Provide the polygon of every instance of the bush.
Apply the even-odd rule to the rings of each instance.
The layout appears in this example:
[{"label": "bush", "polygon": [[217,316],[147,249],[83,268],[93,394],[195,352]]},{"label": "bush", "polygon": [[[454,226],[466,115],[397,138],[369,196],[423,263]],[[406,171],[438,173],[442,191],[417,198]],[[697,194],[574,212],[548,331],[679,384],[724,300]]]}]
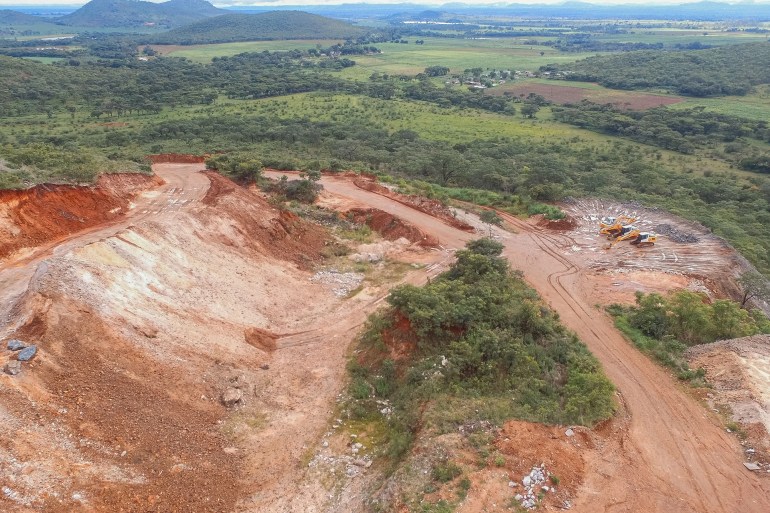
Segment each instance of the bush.
[{"label": "bush", "polygon": [[453,462],[449,461],[445,461],[435,465],[432,470],[431,475],[434,480],[443,483],[449,482],[462,474],[462,469]]},{"label": "bush", "polygon": [[[468,243],[465,249],[457,252],[457,261],[449,270],[424,287],[406,285],[395,288],[388,299],[390,309],[371,318],[362,338],[356,365],[351,366],[351,396],[365,402],[371,415],[379,415],[378,400],[387,399],[392,406],[391,428],[395,434],[391,439],[390,455],[403,454],[417,429],[429,426],[441,432],[456,431],[458,425],[482,420],[496,425],[514,417],[543,422],[593,424],[610,416],[614,410],[613,387],[603,374],[597,361],[571,332],[566,330],[501,256],[502,244],[490,239],[480,239]],[[385,340],[400,340],[413,350],[396,360]],[[360,380],[365,378],[374,397],[365,396]]]}]

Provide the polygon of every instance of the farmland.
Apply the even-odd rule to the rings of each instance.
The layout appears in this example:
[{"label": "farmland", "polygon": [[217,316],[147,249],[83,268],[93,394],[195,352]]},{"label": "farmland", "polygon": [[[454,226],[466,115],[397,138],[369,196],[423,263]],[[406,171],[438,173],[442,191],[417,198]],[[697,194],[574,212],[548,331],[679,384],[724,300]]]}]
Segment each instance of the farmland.
[{"label": "farmland", "polygon": [[491,89],[487,94],[498,95],[510,94],[516,96],[525,97],[530,94],[537,94],[556,104],[575,103],[585,100],[600,104],[611,104],[626,108],[637,110],[675,104],[685,100],[681,97],[670,95],[612,90],[595,84],[548,80],[541,80],[534,79],[511,82]]},{"label": "farmland", "polygon": [[161,55],[185,58],[201,63],[208,63],[215,57],[231,56],[246,52],[283,51],[298,49],[304,50],[314,48],[318,45],[327,47],[340,42],[340,40],[278,40],[274,41],[259,41],[196,45],[148,45]]}]

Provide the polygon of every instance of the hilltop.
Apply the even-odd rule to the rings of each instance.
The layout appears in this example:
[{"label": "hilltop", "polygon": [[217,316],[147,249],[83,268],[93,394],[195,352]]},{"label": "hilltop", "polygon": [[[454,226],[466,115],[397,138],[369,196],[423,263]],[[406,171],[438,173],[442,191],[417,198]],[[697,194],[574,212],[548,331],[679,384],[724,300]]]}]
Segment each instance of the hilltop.
[{"label": "hilltop", "polygon": [[41,17],[12,10],[5,9],[0,11],[0,25],[30,25],[52,23],[51,20]]},{"label": "hilltop", "polygon": [[68,25],[90,27],[131,27],[156,25],[168,28],[176,27],[207,18],[221,15],[228,12],[217,8],[205,0],[172,0],[162,3],[155,3],[139,0],[93,0],[76,11],[59,19],[61,23]]},{"label": "hilltop", "polygon": [[256,40],[301,39],[341,39],[361,35],[366,31],[362,29],[341,21],[299,11],[273,11],[259,14],[229,14],[199,21],[170,31],[155,38],[158,43],[171,44],[202,44]]}]

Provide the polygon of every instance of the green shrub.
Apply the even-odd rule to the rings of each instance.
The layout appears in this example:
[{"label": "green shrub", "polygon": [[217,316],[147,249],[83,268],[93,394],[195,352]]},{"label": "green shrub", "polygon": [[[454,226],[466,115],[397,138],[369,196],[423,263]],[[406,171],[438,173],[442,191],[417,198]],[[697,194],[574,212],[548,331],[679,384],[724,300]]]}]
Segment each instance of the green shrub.
[{"label": "green shrub", "polygon": [[449,461],[445,461],[434,465],[431,475],[434,480],[443,483],[449,482],[462,474],[461,468],[453,462]]}]

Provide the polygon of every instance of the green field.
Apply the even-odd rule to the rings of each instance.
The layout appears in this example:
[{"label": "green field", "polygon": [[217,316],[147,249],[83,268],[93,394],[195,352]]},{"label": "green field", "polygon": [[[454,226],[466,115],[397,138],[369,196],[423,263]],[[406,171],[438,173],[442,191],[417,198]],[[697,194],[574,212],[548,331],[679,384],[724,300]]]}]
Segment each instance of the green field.
[{"label": "green field", "polygon": [[632,30],[625,34],[597,34],[594,40],[605,42],[640,43],[654,44],[661,43],[668,45],[699,43],[712,46],[731,44],[735,44],[766,41],[767,34],[739,32],[727,32],[719,30],[711,30],[707,29],[638,29]]},{"label": "green field", "polygon": [[[549,47],[522,44],[523,40],[531,38],[459,39],[424,38],[425,45],[415,45],[412,37],[408,44],[392,43],[379,43],[375,45],[382,50],[382,54],[352,57],[358,65],[344,72],[352,78],[368,77],[372,72],[395,74],[418,74],[428,66],[439,65],[450,67],[452,72],[461,72],[465,69],[477,67],[481,68],[535,70],[544,64],[572,62],[596,53],[564,53]],[[213,57],[234,55],[245,52],[275,51],[314,48],[318,45],[327,47],[340,42],[339,40],[286,40],[282,41],[261,41],[184,46],[172,45],[152,45],[160,54],[187,58],[196,62],[210,62]]]},{"label": "green field", "polygon": [[391,43],[381,43],[376,46],[382,50],[381,55],[355,56],[357,66],[345,70],[344,74],[353,78],[367,77],[374,72],[389,74],[416,74],[431,66],[449,66],[451,73],[459,73],[466,69],[478,67],[485,69],[536,70],[541,66],[552,63],[566,63],[590,56],[596,53],[564,53],[550,47],[521,44],[521,38],[470,39],[456,39],[424,38],[425,45],[414,45],[414,39],[409,38],[409,44]]},{"label": "green field", "polygon": [[150,46],[160,54],[186,58],[198,63],[209,63],[214,57],[231,56],[246,52],[281,51],[298,49],[303,50],[315,48],[319,45],[325,48],[341,42],[341,40],[277,40],[275,41],[263,41],[241,42],[201,45],[182,46],[178,45],[152,45]]},{"label": "green field", "polygon": [[22,57],[22,58],[39,62],[47,64],[49,64],[66,60],[65,58],[61,57]]},{"label": "green field", "polygon": [[766,120],[770,119],[770,85],[763,85],[757,87],[753,93],[745,96],[733,96],[714,98],[689,98],[684,102],[668,107],[676,109],[699,107],[703,107],[707,110],[719,113],[732,115],[755,120]]}]

